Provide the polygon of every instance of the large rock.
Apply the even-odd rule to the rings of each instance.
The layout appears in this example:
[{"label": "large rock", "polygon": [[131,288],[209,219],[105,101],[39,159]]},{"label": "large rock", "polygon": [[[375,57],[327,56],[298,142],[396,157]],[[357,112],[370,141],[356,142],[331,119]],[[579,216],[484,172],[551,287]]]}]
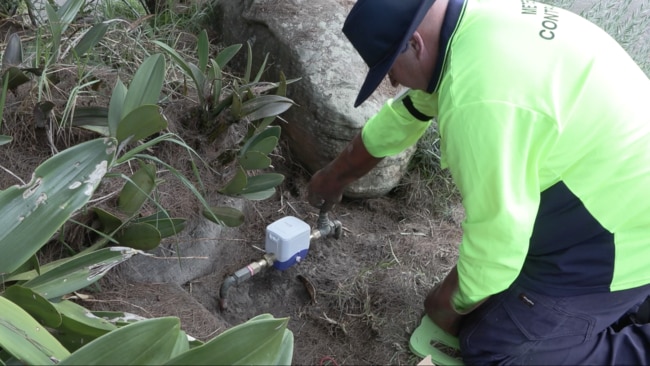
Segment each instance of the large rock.
[{"label": "large rock", "polygon": [[[221,42],[227,45],[252,41],[258,65],[265,54],[269,53],[273,68],[269,74],[269,80],[277,81],[278,72],[282,70],[289,78],[302,77],[300,81],[291,85],[288,89],[289,96],[298,104],[282,116],[289,124],[282,125],[284,134],[295,157],[311,171],[316,171],[333,159],[360,130],[368,118],[378,111],[384,101],[396,91],[385,84],[366,102],[355,110],[353,103],[368,69],[341,31],[345,17],[353,2],[348,0],[289,0],[285,1],[269,0],[217,0],[214,23]],[[375,197],[385,194],[397,185],[403,174],[414,149],[410,149],[397,156],[386,158],[368,175],[348,188],[346,195],[350,197]]]}]

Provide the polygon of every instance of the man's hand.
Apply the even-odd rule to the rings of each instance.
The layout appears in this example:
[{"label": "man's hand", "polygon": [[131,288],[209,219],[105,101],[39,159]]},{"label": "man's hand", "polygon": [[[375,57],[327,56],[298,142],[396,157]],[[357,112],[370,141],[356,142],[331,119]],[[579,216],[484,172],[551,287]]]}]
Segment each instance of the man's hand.
[{"label": "man's hand", "polygon": [[426,298],[424,303],[425,311],[432,321],[445,331],[454,336],[458,335],[460,321],[463,315],[455,311],[452,304],[452,297],[459,287],[458,273],[455,265],[445,279],[430,291]]},{"label": "man's hand", "polygon": [[366,150],[360,134],[355,137],[339,155],[338,157],[322,169],[316,172],[309,182],[307,199],[311,205],[326,211],[341,200],[343,191],[347,185],[360,178],[366,174],[379,163],[383,159],[374,157]]}]

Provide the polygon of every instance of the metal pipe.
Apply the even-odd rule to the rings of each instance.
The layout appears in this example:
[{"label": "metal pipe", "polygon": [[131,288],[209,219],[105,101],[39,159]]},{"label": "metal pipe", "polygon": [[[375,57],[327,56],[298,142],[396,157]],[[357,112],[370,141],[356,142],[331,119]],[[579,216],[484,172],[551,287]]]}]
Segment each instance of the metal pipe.
[{"label": "metal pipe", "polygon": [[328,214],[326,210],[322,209],[319,214],[317,222],[317,228],[312,231],[310,235],[310,240],[312,240],[330,236],[334,237],[335,239],[339,239],[341,235],[342,231],[342,225],[340,221],[336,220],[329,220]]},{"label": "metal pipe", "polygon": [[271,254],[265,254],[263,258],[248,265],[238,270],[224,280],[220,289],[220,293],[219,306],[221,311],[226,310],[227,306],[226,299],[229,288],[234,285],[236,286],[257,274],[264,268],[272,266],[275,257]]}]

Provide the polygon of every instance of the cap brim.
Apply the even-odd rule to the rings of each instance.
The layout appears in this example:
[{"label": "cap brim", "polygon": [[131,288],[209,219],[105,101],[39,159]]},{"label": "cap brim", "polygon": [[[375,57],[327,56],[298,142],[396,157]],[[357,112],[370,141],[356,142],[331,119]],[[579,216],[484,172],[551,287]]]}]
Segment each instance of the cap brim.
[{"label": "cap brim", "polygon": [[370,69],[367,75],[354,104],[354,107],[357,107],[365,101],[376,89],[385,77],[404,47],[401,47],[409,40],[434,2],[436,0],[424,0],[421,4],[411,24],[399,44],[394,53]]}]

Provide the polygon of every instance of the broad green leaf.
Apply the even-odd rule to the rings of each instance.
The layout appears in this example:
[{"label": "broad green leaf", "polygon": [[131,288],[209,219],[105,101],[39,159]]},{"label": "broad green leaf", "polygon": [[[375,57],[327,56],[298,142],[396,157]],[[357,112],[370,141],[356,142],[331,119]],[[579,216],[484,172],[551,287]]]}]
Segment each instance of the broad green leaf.
[{"label": "broad green leaf", "polygon": [[170,358],[173,358],[183,353],[188,351],[190,348],[190,346],[187,334],[183,331],[181,330],[179,333],[178,338],[171,353]]},{"label": "broad green leaf", "polygon": [[96,24],[85,32],[81,39],[73,49],[74,53],[79,57],[84,55],[91,49],[101,41],[105,34],[108,28],[109,24],[108,22],[103,22]]},{"label": "broad green leaf", "polygon": [[218,65],[220,69],[223,69],[227,64],[237,53],[241,48],[243,44],[235,44],[225,48],[216,56],[215,61]]},{"label": "broad green leaf", "polygon": [[45,3],[45,7],[48,19],[48,23],[50,28],[51,38],[52,43],[50,47],[50,61],[56,61],[60,52],[59,48],[61,41],[61,37],[63,32],[64,26],[63,22],[59,15],[49,3]]},{"label": "broad green leaf", "polygon": [[223,82],[222,79],[222,71],[217,62],[211,59],[210,61],[212,66],[210,70],[209,69],[210,75],[210,80],[212,80],[212,93],[213,103],[212,108],[216,107],[219,103],[221,96]]},{"label": "broad green leaf", "polygon": [[261,95],[254,98],[243,103],[242,108],[242,113],[247,115],[269,104],[276,103],[293,103],[293,101],[287,97],[276,95]]},{"label": "broad green leaf", "polygon": [[96,316],[117,326],[120,327],[139,321],[147,319],[138,315],[126,312],[104,311],[93,311],[92,313]]},{"label": "broad green leaf", "polygon": [[121,245],[140,250],[150,250],[155,248],[161,243],[161,234],[155,227],[147,223],[135,223],[130,224],[121,231],[116,234],[115,238]]},{"label": "broad green leaf", "polygon": [[67,220],[72,214],[86,204],[108,169],[112,164],[116,148],[115,139],[103,138],[85,142],[67,149],[50,158],[36,168],[32,181],[23,186],[12,186],[0,192],[0,234],[0,274],[11,273],[38,251]]},{"label": "broad green leaf", "polygon": [[156,105],[142,105],[137,107],[122,119],[118,126],[116,136],[120,143],[131,137],[131,142],[133,142],[146,138],[167,128],[167,121],[162,113],[162,109]]},{"label": "broad green leaf", "polygon": [[62,316],[62,325],[56,329],[55,336],[68,350],[73,351],[113,330],[117,329],[117,326],[104,319],[98,317],[82,306],[68,300],[65,300],[54,304]]},{"label": "broad green leaf", "polygon": [[[239,210],[231,207],[225,206],[211,206],[209,212],[206,208],[203,212],[203,216],[219,225],[224,225],[228,227],[236,227],[242,224],[244,221],[245,215]],[[216,215],[217,220],[213,219]]]},{"label": "broad green leaf", "polygon": [[98,219],[102,226],[101,228],[103,232],[109,234],[116,230],[122,225],[122,221],[116,216],[98,207],[94,207],[93,210],[97,216]]},{"label": "broad green leaf", "polygon": [[288,318],[257,318],[231,328],[203,345],[192,349],[169,361],[165,365],[212,365],[216,364],[231,365],[276,365],[283,361],[291,361],[293,350],[293,335],[287,328]]},{"label": "broad green leaf", "polygon": [[22,63],[23,59],[23,53],[21,39],[17,33],[12,33],[9,37],[6,45],[2,59],[1,70],[3,70],[11,66],[18,66]]},{"label": "broad green leaf", "polygon": [[[281,130],[280,126],[272,126],[264,129],[260,132],[248,139],[240,151],[240,153],[242,156],[249,151],[257,151],[268,154],[274,149],[280,136]],[[269,137],[275,137],[275,145],[268,150],[268,145],[271,140],[264,142]]]},{"label": "broad green leaf", "polygon": [[[269,167],[271,163],[271,159],[265,154],[258,151],[248,151],[244,156],[240,157],[238,161],[242,168],[246,170],[255,170],[264,169]],[[274,139],[273,137],[269,137],[269,139]]]},{"label": "broad green leaf", "polygon": [[247,43],[246,41],[247,51],[247,61],[245,70],[244,75],[242,79],[244,83],[244,84],[248,84],[250,81],[250,77],[252,70],[253,55],[251,43],[249,40]]},{"label": "broad green leaf", "polygon": [[232,195],[241,193],[247,185],[248,179],[245,172],[240,166],[237,171],[229,183],[225,187],[220,190],[220,194],[221,193],[228,195]]},{"label": "broad green leaf", "polygon": [[242,100],[240,95],[235,91],[233,91],[231,95],[232,97],[232,101],[230,107],[232,116],[236,118],[236,119],[240,119],[243,118],[242,111]]},{"label": "broad green leaf", "polygon": [[151,163],[145,164],[141,163],[139,169],[132,175],[130,179],[126,181],[118,197],[118,208],[127,215],[132,216],[138,212],[156,186],[156,165]]},{"label": "broad green leaf", "polygon": [[68,330],[73,331],[78,334],[98,337],[110,331],[117,329],[117,326],[106,320],[96,316],[89,310],[80,305],[68,300],[64,300],[54,304],[63,318],[63,327]]},{"label": "broad green leaf", "polygon": [[269,137],[275,137],[277,141],[280,137],[280,133],[283,130],[278,126],[273,126],[262,129],[258,129],[257,134],[250,137],[242,147],[240,151],[244,154],[250,150],[254,150],[267,153],[267,154],[274,150],[272,149],[268,151],[258,148],[253,148],[253,146],[260,144],[264,140]]},{"label": "broad green leaf", "polygon": [[5,290],[3,296],[10,300],[14,303],[18,305],[40,323],[48,327],[55,328],[60,326],[62,322],[62,317],[54,305],[45,298],[31,289],[17,285],[12,285]]},{"label": "broad green leaf", "polygon": [[207,68],[209,52],[209,42],[207,32],[204,28],[199,34],[197,42],[197,48],[199,61],[198,68],[202,73],[205,73]]},{"label": "broad green leaf", "polygon": [[135,219],[133,222],[136,223],[145,223],[151,225],[159,231],[161,238],[165,238],[171,236],[177,235],[179,233],[185,228],[187,220],[182,218],[171,218],[161,212],[159,214],[155,214],[147,217]]},{"label": "broad green leaf", "polygon": [[118,127],[122,118],[123,111],[125,99],[128,91],[126,87],[119,78],[118,79],[114,88],[109,105],[108,120],[109,132],[111,137],[117,136]]},{"label": "broad green leaf", "polygon": [[239,196],[248,200],[255,201],[259,201],[267,199],[271,197],[276,193],[276,189],[275,188],[271,188],[269,189],[252,193],[243,193],[239,195]]},{"label": "broad green leaf", "polygon": [[174,49],[163,42],[154,40],[153,43],[157,45],[172,58],[172,59],[184,72],[188,76],[193,80],[196,89],[200,96],[199,99],[203,101],[203,92],[205,80],[204,76],[202,74],[200,79],[197,79],[197,75],[201,73],[195,73],[192,69],[199,69],[194,65],[187,61]]},{"label": "broad green leaf", "polygon": [[144,105],[156,105],[159,99],[165,75],[165,58],[160,54],[155,54],[145,59],[136,72],[132,80],[129,84],[128,90],[125,98],[121,117],[124,118],[137,108]]},{"label": "broad green leaf", "polygon": [[95,282],[105,275],[111,268],[127,260],[140,252],[131,248],[119,247],[109,247],[85,254],[78,254],[66,262],[22,284],[23,287],[27,287],[40,294],[47,299],[53,299],[86,287]]},{"label": "broad green leaf", "polygon": [[11,142],[13,138],[10,136],[4,135],[0,135],[0,146],[3,145],[7,144]]},{"label": "broad green leaf", "polygon": [[63,33],[66,30],[68,25],[72,23],[76,18],[78,13],[82,6],[85,2],[85,0],[68,0],[58,9],[57,14],[62,24],[61,23]]},{"label": "broad green leaf", "polygon": [[101,107],[97,106],[85,107],[81,106],[75,108],[74,115],[71,122],[71,125],[76,127],[89,126],[96,126],[107,127],[108,123],[109,109],[105,107]]},{"label": "broad green leaf", "polygon": [[255,83],[259,82],[262,76],[269,58],[269,54],[267,53],[259,70],[256,76],[253,81]]},{"label": "broad green leaf", "polygon": [[54,365],[60,360],[68,357],[69,353],[47,330],[20,307],[4,297],[0,297],[0,347],[18,360],[21,364],[32,365]]},{"label": "broad green leaf", "polygon": [[253,176],[248,178],[248,183],[241,193],[253,193],[263,191],[268,189],[273,188],[280,184],[284,179],[284,175],[277,173],[266,173]]},{"label": "broad green leaf", "polygon": [[205,99],[206,81],[206,77],[196,65],[190,63],[189,66],[191,74],[192,79],[195,81],[196,85],[197,92],[199,95],[199,99],[202,104]]},{"label": "broad green leaf", "polygon": [[8,90],[15,90],[17,87],[30,81],[30,78],[18,68],[12,66],[7,69],[3,74],[3,78],[7,78],[8,82],[7,87]]},{"label": "broad green leaf", "polygon": [[250,120],[253,121],[269,117],[276,116],[283,113],[291,107],[294,103],[282,102],[271,103],[267,104],[245,116]]},{"label": "broad green leaf", "polygon": [[62,361],[58,365],[156,365],[163,364],[168,361],[174,351],[180,331],[180,322],[177,318],[165,317],[161,318],[143,320],[117,329],[87,344]]}]

